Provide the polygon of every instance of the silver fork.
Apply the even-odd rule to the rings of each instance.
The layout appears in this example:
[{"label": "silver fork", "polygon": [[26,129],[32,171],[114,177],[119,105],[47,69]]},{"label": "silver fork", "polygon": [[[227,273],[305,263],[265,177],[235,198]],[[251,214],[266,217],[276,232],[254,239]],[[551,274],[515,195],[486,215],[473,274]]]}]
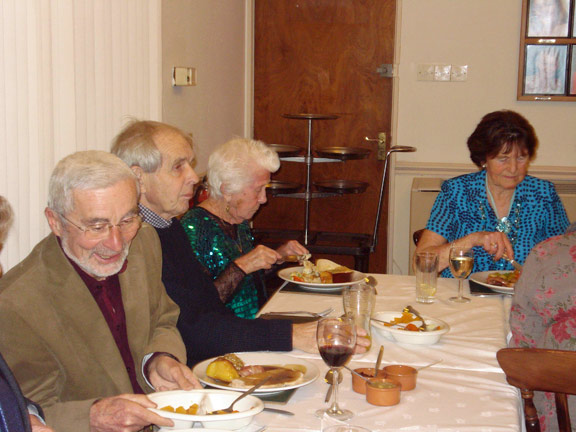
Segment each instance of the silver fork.
[{"label": "silver fork", "polygon": [[317,318],[322,318],[330,314],[334,309],[331,307],[327,309],[318,313],[306,311],[292,311],[272,312],[268,312],[268,314],[273,315],[308,315]]},{"label": "silver fork", "polygon": [[503,258],[511,263],[516,270],[521,271],[522,271],[522,265],[513,259],[509,258],[506,254],[503,254]]}]

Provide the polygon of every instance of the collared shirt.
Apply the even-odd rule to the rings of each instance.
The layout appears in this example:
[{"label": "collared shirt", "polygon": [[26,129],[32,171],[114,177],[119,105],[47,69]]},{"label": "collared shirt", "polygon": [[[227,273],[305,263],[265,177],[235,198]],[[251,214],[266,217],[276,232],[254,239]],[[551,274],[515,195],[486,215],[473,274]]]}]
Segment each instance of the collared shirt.
[{"label": "collared shirt", "polygon": [[122,293],[118,275],[126,270],[127,264],[127,259],[121,270],[117,274],[110,276],[103,280],[97,280],[89,275],[84,271],[73,261],[68,256],[67,258],[86,285],[100,309],[116,343],[127,371],[132,386],[135,393],[143,394],[144,393],[137,380],[135,366],[129,344],[127,333],[126,318],[122,300]]},{"label": "collared shirt", "polygon": [[153,211],[146,207],[141,204],[138,205],[140,211],[140,215],[144,221],[156,228],[167,228],[171,226],[173,220],[167,220],[158,215]]}]

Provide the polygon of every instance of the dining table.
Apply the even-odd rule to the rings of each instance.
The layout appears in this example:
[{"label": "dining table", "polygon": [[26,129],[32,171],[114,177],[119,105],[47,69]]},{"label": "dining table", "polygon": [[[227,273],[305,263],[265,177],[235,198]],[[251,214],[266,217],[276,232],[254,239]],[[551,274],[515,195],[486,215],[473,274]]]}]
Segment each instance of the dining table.
[{"label": "dining table", "polygon": [[[402,392],[399,404],[392,406],[378,406],[369,404],[364,395],[353,392],[350,372],[342,369],[343,380],[338,389],[338,405],[354,412],[354,417],[342,423],[327,417],[319,418],[315,415],[317,409],[329,406],[324,400],[329,385],[323,380],[328,369],[319,354],[295,350],[284,354],[314,363],[320,371],[319,378],[310,384],[297,388],[288,400],[281,403],[266,402],[266,406],[284,409],[295,413],[292,417],[266,411],[257,415],[250,429],[269,432],[292,431],[321,431],[329,425],[344,423],[363,427],[373,432],[404,431],[475,431],[479,432],[520,431],[523,427],[521,398],[517,389],[509,385],[496,359],[497,350],[505,347],[509,331],[508,320],[511,303],[511,295],[470,296],[467,281],[465,289],[472,300],[468,303],[454,303],[448,300],[458,289],[457,279],[438,278],[435,302],[427,304],[416,303],[415,276],[372,274],[377,292],[374,313],[382,311],[396,311],[400,314],[406,305],[411,305],[424,316],[439,319],[447,323],[451,328],[437,343],[430,345],[418,345],[395,342],[372,328],[372,345],[368,352],[354,355],[348,364],[349,368],[374,367],[380,346],[384,347],[381,367],[394,364],[408,365],[417,368],[436,362],[441,362],[418,372],[416,389]],[[289,289],[293,284],[285,284],[269,299],[259,314],[302,310],[317,312],[333,307],[332,317],[343,314],[342,294],[337,290],[305,289]]]}]

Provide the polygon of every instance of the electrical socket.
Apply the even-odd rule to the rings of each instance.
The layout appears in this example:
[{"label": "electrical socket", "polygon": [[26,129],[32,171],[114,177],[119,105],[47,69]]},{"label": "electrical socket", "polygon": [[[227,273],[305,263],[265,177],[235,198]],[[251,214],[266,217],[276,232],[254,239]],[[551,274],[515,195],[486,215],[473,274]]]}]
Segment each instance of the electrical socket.
[{"label": "electrical socket", "polygon": [[439,65],[435,65],[435,71],[434,80],[437,81],[450,81],[451,71],[451,65],[447,64],[437,64]]},{"label": "electrical socket", "polygon": [[468,65],[452,65],[450,79],[452,81],[466,81],[467,79]]},{"label": "electrical socket", "polygon": [[435,71],[435,65],[433,64],[418,64],[417,67],[417,80],[420,81],[434,81]]}]

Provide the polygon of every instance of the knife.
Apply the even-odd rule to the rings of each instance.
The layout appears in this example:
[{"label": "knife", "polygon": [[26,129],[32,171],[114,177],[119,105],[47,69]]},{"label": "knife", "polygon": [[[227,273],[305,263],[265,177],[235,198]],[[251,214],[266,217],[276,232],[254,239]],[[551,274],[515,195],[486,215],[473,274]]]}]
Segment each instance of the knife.
[{"label": "knife", "polygon": [[278,409],[274,408],[264,407],[264,411],[266,411],[276,413],[282,415],[290,416],[294,416],[294,413],[286,410]]},{"label": "knife", "polygon": [[321,317],[306,316],[298,315],[274,314],[275,313],[264,313],[259,316],[259,318],[273,320],[289,320],[296,324],[300,323],[304,323],[316,321],[320,319]]}]

